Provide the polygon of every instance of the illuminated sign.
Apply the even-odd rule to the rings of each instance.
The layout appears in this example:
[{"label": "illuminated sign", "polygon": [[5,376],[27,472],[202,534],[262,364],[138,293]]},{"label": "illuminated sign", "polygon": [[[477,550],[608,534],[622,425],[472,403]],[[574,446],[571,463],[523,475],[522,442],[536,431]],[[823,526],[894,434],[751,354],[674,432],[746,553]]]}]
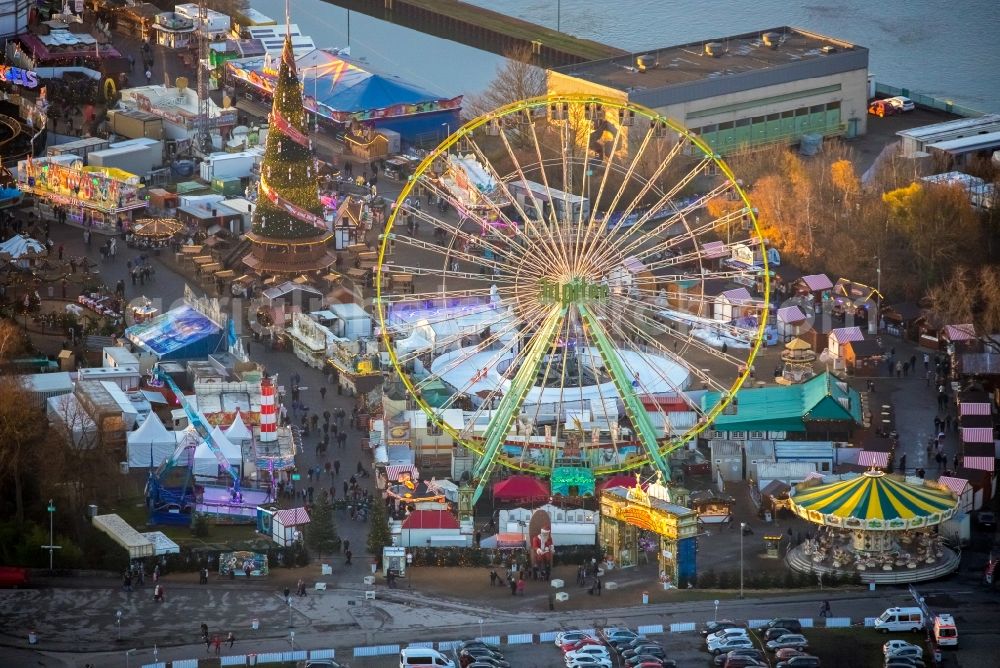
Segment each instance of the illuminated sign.
[{"label": "illuminated sign", "polygon": [[33,71],[7,65],[0,65],[0,79],[10,83],[28,88],[34,88],[38,86],[38,75]]}]

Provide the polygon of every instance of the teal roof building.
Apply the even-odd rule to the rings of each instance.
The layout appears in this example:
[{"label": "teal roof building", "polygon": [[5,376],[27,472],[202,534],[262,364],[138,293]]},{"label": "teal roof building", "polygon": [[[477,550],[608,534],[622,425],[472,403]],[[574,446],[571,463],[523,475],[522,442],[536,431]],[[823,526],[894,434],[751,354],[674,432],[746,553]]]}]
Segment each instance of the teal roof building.
[{"label": "teal roof building", "polygon": [[[763,431],[798,433],[822,431],[848,433],[863,422],[861,396],[857,391],[827,371],[800,384],[759,388],[748,388],[738,391],[735,400],[715,419],[713,429],[724,432]],[[702,399],[702,406],[705,410],[719,401],[719,392],[707,392]]]}]

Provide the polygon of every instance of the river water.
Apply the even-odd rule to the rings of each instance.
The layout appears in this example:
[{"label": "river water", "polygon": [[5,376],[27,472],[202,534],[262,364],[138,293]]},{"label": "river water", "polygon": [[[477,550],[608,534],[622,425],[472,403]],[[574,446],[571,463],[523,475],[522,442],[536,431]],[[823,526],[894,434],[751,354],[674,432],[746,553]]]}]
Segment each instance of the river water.
[{"label": "river water", "polygon": [[[518,0],[468,0],[542,25],[555,27],[558,20],[563,31],[635,51],[790,25],[849,41],[870,48],[870,70],[880,82],[947,99],[979,110],[1000,112],[1000,0],[842,0],[838,2],[771,0]],[[498,56],[351,12],[351,47],[353,56],[362,58],[379,70],[390,72],[432,91],[449,95],[475,93],[488,84],[501,60]],[[347,11],[318,0],[292,0],[292,20],[321,47],[340,47],[347,44]],[[279,21],[284,12],[284,0],[251,0],[252,6]]]}]

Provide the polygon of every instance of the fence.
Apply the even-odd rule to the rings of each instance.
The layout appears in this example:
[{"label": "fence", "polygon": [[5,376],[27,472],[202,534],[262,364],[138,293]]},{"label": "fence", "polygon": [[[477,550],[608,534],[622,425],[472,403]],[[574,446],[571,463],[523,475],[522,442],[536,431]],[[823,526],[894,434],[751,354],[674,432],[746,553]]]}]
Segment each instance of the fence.
[{"label": "fence", "polygon": [[875,91],[877,95],[894,96],[904,96],[912,100],[916,105],[966,117],[976,117],[983,116],[984,112],[960,105],[955,104],[952,100],[944,100],[907,89],[876,82]]}]

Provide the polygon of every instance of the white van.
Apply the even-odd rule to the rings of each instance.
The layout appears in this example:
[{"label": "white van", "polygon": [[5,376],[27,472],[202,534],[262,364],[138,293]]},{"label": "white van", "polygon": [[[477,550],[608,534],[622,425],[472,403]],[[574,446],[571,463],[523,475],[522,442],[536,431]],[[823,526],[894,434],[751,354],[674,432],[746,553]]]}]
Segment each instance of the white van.
[{"label": "white van", "polygon": [[405,648],[400,651],[400,668],[455,668],[455,662],[434,649],[416,648]]},{"label": "white van", "polygon": [[875,629],[883,633],[906,631],[918,632],[925,626],[925,619],[922,610],[917,607],[896,607],[885,610],[875,621]]},{"label": "white van", "polygon": [[958,646],[958,634],[954,619],[951,614],[939,614],[934,617],[933,635],[936,644],[940,646]]}]

